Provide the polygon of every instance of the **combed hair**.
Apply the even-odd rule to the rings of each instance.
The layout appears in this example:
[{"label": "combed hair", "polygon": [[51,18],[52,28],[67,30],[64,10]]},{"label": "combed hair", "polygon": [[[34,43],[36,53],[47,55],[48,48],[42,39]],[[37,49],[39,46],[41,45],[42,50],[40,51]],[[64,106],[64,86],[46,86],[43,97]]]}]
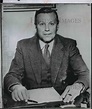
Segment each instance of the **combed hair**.
[{"label": "combed hair", "polygon": [[36,11],[35,16],[35,21],[34,22],[36,26],[37,24],[37,15],[41,13],[53,13],[51,12],[55,13],[57,22],[58,25],[59,23],[58,15],[56,11],[57,10],[47,7],[43,7],[45,8],[42,8]]}]

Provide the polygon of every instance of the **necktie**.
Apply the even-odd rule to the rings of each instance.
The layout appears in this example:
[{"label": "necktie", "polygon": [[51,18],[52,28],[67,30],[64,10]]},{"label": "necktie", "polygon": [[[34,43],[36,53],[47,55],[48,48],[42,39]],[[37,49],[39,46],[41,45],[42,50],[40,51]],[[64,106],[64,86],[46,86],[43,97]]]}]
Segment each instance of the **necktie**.
[{"label": "necktie", "polygon": [[50,53],[48,49],[49,47],[48,43],[47,45],[46,43],[43,56],[45,60],[45,62],[48,64],[46,65],[50,65]]}]

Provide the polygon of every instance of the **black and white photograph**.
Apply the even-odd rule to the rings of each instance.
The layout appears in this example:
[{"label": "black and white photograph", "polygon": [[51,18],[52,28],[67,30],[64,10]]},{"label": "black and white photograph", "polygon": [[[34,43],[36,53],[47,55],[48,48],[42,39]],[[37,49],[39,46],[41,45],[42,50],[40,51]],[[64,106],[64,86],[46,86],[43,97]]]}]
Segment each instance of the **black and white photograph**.
[{"label": "black and white photograph", "polygon": [[[2,107],[7,108],[54,108],[58,107],[63,108],[91,108],[91,86],[90,88],[91,80],[91,3],[24,3],[2,3],[2,17],[1,52],[1,75],[2,79],[1,84],[2,84],[1,88],[2,94]],[[43,1],[46,2],[48,1]]]}]

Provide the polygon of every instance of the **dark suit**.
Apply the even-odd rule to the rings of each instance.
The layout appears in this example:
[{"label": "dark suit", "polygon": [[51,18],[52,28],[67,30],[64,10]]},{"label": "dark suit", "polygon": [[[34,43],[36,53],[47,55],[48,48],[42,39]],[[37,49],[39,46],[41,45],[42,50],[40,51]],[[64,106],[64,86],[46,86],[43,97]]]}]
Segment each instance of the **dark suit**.
[{"label": "dark suit", "polygon": [[[65,38],[59,35],[56,35],[55,40],[55,41],[51,56],[51,76],[52,86],[58,89],[59,88],[61,89],[59,90],[64,90],[64,89],[68,84],[72,84],[75,82],[83,83],[86,89],[89,87],[89,72],[81,56],[77,47],[76,46],[76,41],[68,38]],[[39,43],[37,36],[34,36],[34,37],[27,39],[26,39],[19,41],[17,45],[15,57],[12,62],[11,65],[9,72],[5,77],[4,79],[5,81],[5,86],[7,89],[12,85],[14,84],[23,82],[23,83],[27,89],[42,87],[41,84],[41,74],[42,62],[43,58]],[[22,80],[23,78],[24,82]],[[74,78],[75,76],[75,80]]]}]

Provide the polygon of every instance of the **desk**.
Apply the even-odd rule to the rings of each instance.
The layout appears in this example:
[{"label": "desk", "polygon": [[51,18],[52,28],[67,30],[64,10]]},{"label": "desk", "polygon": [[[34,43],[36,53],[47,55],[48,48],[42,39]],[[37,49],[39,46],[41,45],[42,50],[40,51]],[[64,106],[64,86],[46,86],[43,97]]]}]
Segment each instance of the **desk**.
[{"label": "desk", "polygon": [[[21,101],[21,102],[16,102],[13,100],[10,95],[7,94],[4,94],[4,96],[3,96],[3,105],[4,105],[4,108],[9,108],[10,109],[10,108],[27,108],[28,107],[29,108],[30,107],[31,108],[35,107],[35,108],[44,108],[45,107],[45,108],[48,107],[48,108],[53,108],[53,107],[60,107],[60,102],[50,102],[50,103],[44,104],[43,102],[42,104],[39,105],[29,105],[25,102],[24,101]],[[80,96],[77,97],[76,100],[75,100],[76,102],[75,102],[75,107],[81,107],[81,102],[83,102],[84,95],[87,95],[87,97],[89,97],[89,94],[87,93],[83,95],[82,93]],[[90,106],[89,102],[87,104],[88,109]],[[88,95],[87,94],[88,94]]]}]

